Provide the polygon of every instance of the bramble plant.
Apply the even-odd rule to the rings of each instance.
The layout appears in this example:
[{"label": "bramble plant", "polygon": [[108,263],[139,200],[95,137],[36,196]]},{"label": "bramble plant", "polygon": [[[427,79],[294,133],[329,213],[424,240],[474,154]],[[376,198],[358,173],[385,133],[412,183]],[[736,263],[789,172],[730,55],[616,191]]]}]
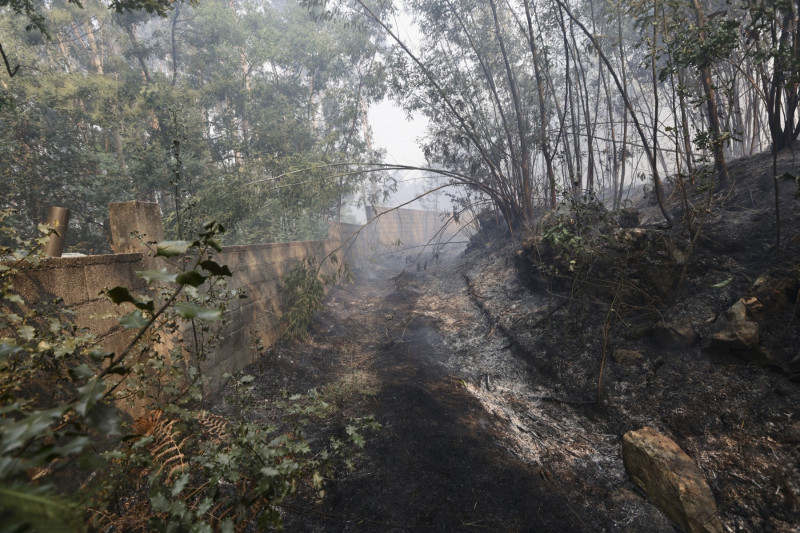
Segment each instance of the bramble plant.
[{"label": "bramble plant", "polygon": [[[215,261],[212,254],[221,250],[217,237],[225,228],[214,222],[208,223],[195,241],[168,241],[157,244],[156,255],[174,267],[136,272],[149,288],[145,296],[120,286],[106,291],[111,301],[130,310],[118,320],[123,327],[132,330],[129,345],[117,354],[102,350],[95,336],[71,323],[69,310],[59,301],[35,304],[24,299],[14,288],[14,278],[42,260],[38,251],[51,230],[40,226],[42,237],[32,241],[19,239],[6,221],[12,212],[0,211],[0,257],[0,291],[0,520],[4,531],[85,531],[87,526],[97,530],[240,531],[253,526],[281,526],[277,506],[303,482],[318,490],[333,459],[341,455],[342,442],[334,439],[321,449],[311,450],[298,424],[290,433],[250,422],[215,416],[197,408],[203,382],[199,364],[216,338],[216,325],[222,325],[226,300],[241,296],[225,286],[231,270]],[[349,442],[363,447],[362,429],[375,425],[369,418],[347,426]],[[133,420],[123,407],[142,414]],[[244,387],[253,377],[239,379]]]}]

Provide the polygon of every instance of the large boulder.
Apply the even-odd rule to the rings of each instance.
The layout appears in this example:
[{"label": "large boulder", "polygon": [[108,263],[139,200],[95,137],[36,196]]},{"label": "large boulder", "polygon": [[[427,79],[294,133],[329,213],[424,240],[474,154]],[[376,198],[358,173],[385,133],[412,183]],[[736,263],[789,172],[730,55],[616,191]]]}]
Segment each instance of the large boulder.
[{"label": "large boulder", "polygon": [[653,428],[645,427],[639,430],[627,432],[623,437],[622,454],[625,468],[632,480],[645,491],[651,501],[684,531],[692,533],[721,533],[723,529],[717,514],[716,504],[702,473],[693,461],[676,443]]}]

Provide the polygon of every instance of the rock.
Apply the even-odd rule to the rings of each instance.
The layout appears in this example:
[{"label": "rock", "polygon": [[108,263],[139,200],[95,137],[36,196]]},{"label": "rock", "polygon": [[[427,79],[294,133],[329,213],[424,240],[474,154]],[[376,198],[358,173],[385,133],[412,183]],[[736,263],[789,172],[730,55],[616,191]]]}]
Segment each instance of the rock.
[{"label": "rock", "polygon": [[787,427],[785,432],[784,441],[789,444],[800,444],[800,422],[794,422],[793,424]]},{"label": "rock", "polygon": [[622,349],[618,348],[613,351],[612,357],[617,363],[622,364],[631,364],[640,361],[644,356],[639,352],[634,350]]},{"label": "rock", "polygon": [[699,337],[688,319],[681,319],[675,322],[663,322],[653,328],[653,334],[656,340],[663,346],[669,348],[683,348],[691,346],[696,343]]},{"label": "rock", "polygon": [[706,532],[721,533],[722,529],[714,499],[701,471],[687,454],[674,442],[651,427],[644,428],[626,433],[623,438],[622,453],[625,468],[632,480],[645,491],[651,501],[683,530],[692,533]]},{"label": "rock", "polygon": [[724,351],[745,352],[754,352],[759,344],[760,329],[758,323],[747,319],[747,306],[745,301],[740,299],[722,316],[718,318],[714,326],[714,332],[711,336],[711,344],[713,348]]}]

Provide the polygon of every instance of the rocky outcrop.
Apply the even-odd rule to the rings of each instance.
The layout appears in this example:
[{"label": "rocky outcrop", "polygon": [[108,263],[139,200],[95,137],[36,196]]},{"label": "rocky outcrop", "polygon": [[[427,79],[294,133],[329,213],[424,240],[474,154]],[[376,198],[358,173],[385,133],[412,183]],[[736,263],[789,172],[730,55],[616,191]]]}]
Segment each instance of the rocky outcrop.
[{"label": "rocky outcrop", "polygon": [[645,427],[639,430],[627,432],[623,437],[622,454],[626,470],[633,481],[646,492],[650,500],[683,530],[692,533],[722,533],[722,526],[717,514],[716,504],[702,473],[693,461],[676,443],[653,428]]}]

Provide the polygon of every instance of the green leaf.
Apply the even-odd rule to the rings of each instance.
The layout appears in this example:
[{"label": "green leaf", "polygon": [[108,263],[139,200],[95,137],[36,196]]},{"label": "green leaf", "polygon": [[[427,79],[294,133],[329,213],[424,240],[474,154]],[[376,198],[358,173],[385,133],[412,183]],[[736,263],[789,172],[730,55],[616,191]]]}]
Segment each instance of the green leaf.
[{"label": "green leaf", "polygon": [[255,378],[253,375],[245,375],[241,377],[239,381],[244,384],[252,382]]},{"label": "green leaf", "polygon": [[148,270],[135,272],[136,276],[145,280],[146,282],[151,283],[155,281],[168,282],[174,282],[177,276],[176,274],[169,272],[165,267],[157,270]]},{"label": "green leaf", "polygon": [[80,380],[87,379],[95,375],[95,372],[89,366],[84,363],[70,370],[70,374],[74,380]]},{"label": "green leaf", "polygon": [[734,277],[730,277],[725,280],[711,286],[713,288],[722,288],[730,284]]},{"label": "green leaf", "polygon": [[11,355],[22,351],[22,348],[16,345],[16,343],[11,339],[2,339],[0,342],[0,359],[4,359]]},{"label": "green leaf", "polygon": [[26,445],[30,439],[40,437],[47,432],[54,420],[60,419],[63,414],[66,410],[66,406],[62,406],[54,409],[34,412],[15,422],[5,418],[0,426],[0,454],[5,454],[11,451],[22,447]]},{"label": "green leaf", "polygon": [[85,450],[89,446],[91,442],[89,438],[84,436],[79,436],[75,437],[70,436],[59,439],[58,444],[48,445],[43,447],[37,451],[33,458],[34,464],[42,464],[48,462],[57,457],[68,457],[79,454]]},{"label": "green leaf", "polygon": [[162,493],[157,493],[150,499],[153,510],[159,512],[168,512],[170,509],[170,502]]},{"label": "green leaf", "polygon": [[85,417],[86,424],[92,429],[103,435],[120,435],[120,427],[122,420],[118,409],[111,405],[97,401],[87,413]]},{"label": "green leaf", "polygon": [[195,319],[210,321],[217,321],[222,319],[222,309],[207,309],[189,302],[181,302],[176,304],[174,308],[176,313],[180,316],[187,319]]},{"label": "green leaf", "polygon": [[189,480],[189,472],[183,472],[175,481],[170,494],[174,497],[178,496],[185,487]]},{"label": "green leaf", "polygon": [[225,518],[219,525],[220,529],[220,533],[234,533],[235,531],[233,520],[230,518]]},{"label": "green leaf", "polygon": [[148,324],[148,319],[145,318],[140,310],[136,310],[131,313],[120,318],[119,321],[121,325],[125,328],[130,329],[140,329]]},{"label": "green leaf", "polygon": [[191,247],[192,243],[188,241],[162,241],[157,244],[157,255],[164,257],[171,257],[184,254]]},{"label": "green leaf", "polygon": [[139,300],[133,297],[127,288],[118,286],[107,291],[106,293],[113,303],[118,305],[126,302],[131,303],[138,308],[144,310],[153,311],[154,307],[154,304],[152,300]]},{"label": "green leaf", "polygon": [[201,275],[200,273],[195,270],[184,272],[178,275],[176,278],[177,283],[184,285],[190,285],[194,287],[200,286],[206,279],[206,277]]},{"label": "green leaf", "polygon": [[85,416],[103,396],[105,392],[106,385],[103,380],[94,379],[78,389],[80,396],[78,401],[75,406],[75,410],[80,416]]},{"label": "green leaf", "polygon": [[31,341],[35,336],[36,331],[32,326],[28,325],[23,325],[16,330],[20,337],[27,341]]},{"label": "green leaf", "polygon": [[99,362],[105,359],[114,355],[113,352],[109,352],[98,348],[94,348],[87,353],[93,361]]},{"label": "green leaf", "polygon": [[365,439],[359,434],[354,426],[350,425],[346,427],[346,432],[350,437],[352,442],[358,447],[363,449],[365,445]]},{"label": "green leaf", "polygon": [[75,504],[63,500],[41,488],[20,485],[0,487],[0,500],[3,508],[15,518],[28,524],[38,531],[52,533],[72,533],[86,530]]},{"label": "green leaf", "polygon": [[200,263],[200,266],[210,273],[211,275],[218,276],[224,276],[231,277],[232,273],[227,265],[220,265],[216,262],[212,260],[205,260]]}]

